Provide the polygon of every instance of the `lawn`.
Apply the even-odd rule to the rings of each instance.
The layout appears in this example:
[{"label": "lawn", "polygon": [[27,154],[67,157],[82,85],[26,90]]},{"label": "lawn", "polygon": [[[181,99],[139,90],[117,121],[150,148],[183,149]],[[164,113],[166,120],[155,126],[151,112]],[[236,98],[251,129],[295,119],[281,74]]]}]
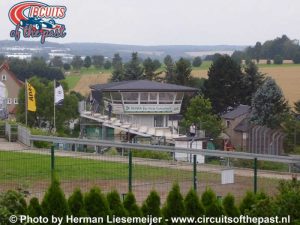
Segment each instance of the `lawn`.
[{"label": "lawn", "polygon": [[81,77],[80,75],[67,75],[65,79],[69,87],[69,89],[73,89],[77,84]]}]

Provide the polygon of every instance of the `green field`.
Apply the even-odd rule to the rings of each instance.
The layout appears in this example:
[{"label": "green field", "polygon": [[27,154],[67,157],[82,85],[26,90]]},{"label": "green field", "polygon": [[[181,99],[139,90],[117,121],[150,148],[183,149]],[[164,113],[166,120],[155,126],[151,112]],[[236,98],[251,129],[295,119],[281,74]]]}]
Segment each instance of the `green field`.
[{"label": "green field", "polygon": [[[67,157],[55,157],[56,173],[59,178],[63,180],[93,179],[114,180],[116,179],[121,180],[128,180],[128,163],[121,163],[87,159],[83,159]],[[17,181],[22,177],[23,178],[30,177],[30,181],[45,180],[49,179],[49,175],[51,174],[50,165],[50,156],[28,153],[10,152],[0,151],[0,182]],[[183,179],[191,178],[193,172],[180,170],[139,165],[134,165],[134,178],[141,180],[145,179],[150,180],[159,180],[174,179],[178,178]]]},{"label": "green field", "polygon": [[76,85],[80,79],[81,77],[81,75],[67,75],[65,79],[68,84],[69,89],[73,89]]}]

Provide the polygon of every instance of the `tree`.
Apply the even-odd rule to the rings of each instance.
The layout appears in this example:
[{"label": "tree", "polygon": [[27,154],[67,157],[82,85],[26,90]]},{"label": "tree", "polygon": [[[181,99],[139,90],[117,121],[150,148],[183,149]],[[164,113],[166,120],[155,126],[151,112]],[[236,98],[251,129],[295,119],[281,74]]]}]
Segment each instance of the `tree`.
[{"label": "tree", "polygon": [[206,190],[202,193],[201,200],[204,207],[207,208],[212,202],[217,201],[217,198],[215,192],[210,188],[206,188]]},{"label": "tree", "polygon": [[84,199],[84,203],[87,214],[91,217],[103,217],[105,222],[107,214],[109,217],[110,213],[109,206],[107,200],[98,187],[94,187],[85,195]]},{"label": "tree", "polygon": [[174,184],[172,188],[167,197],[167,199],[165,205],[163,209],[163,213],[165,218],[168,219],[167,224],[170,225],[172,224],[171,219],[171,217],[180,217],[184,216],[185,210],[183,200],[183,198],[180,192],[180,189],[178,184]]},{"label": "tree", "polygon": [[255,58],[258,64],[261,56],[262,46],[262,44],[260,42],[256,42],[255,46],[254,47],[254,60]]},{"label": "tree", "polygon": [[264,74],[263,74],[258,71],[258,67],[251,61],[245,66],[244,71],[245,71],[242,82],[242,86],[244,99],[241,101],[242,103],[247,105],[251,105],[252,98],[255,93],[257,90],[262,84],[264,80]]},{"label": "tree", "polygon": [[167,67],[174,64],[172,57],[169,55],[167,55],[164,59],[164,63],[166,67]]},{"label": "tree", "polygon": [[50,64],[51,66],[61,68],[63,67],[63,62],[61,57],[59,56],[55,56],[51,59]]},{"label": "tree", "polygon": [[90,56],[86,56],[84,60],[83,65],[85,68],[89,68],[92,64],[92,61]]},{"label": "tree", "polygon": [[285,118],[288,111],[288,106],[287,102],[284,97],[280,88],[272,78],[267,77],[261,87],[257,91],[254,95],[252,103],[252,115],[251,119],[255,124],[259,125],[266,126],[273,129],[278,128]]},{"label": "tree", "polygon": [[183,85],[187,85],[189,82],[191,78],[191,73],[192,69],[190,61],[186,59],[182,58],[181,58],[176,62],[175,67],[175,84]]},{"label": "tree", "polygon": [[[62,189],[61,189],[59,181],[55,178],[54,179],[49,188],[45,194],[41,204],[43,212],[43,215],[49,219],[49,223],[47,224],[52,224],[51,222],[51,218],[52,216],[65,218],[69,213],[67,201],[65,197],[65,195]],[[67,224],[64,218],[64,222],[61,224]]]},{"label": "tree", "polygon": [[175,66],[175,65],[171,56],[169,55],[167,55],[164,59],[164,63],[166,66],[165,75],[165,79],[167,83],[176,83]]},{"label": "tree", "polygon": [[110,60],[106,60],[104,64],[104,69],[108,70],[109,69],[112,67],[112,64]]},{"label": "tree", "polygon": [[295,107],[295,110],[297,114],[300,114],[300,100],[298,100],[298,101],[294,103]]},{"label": "tree", "polygon": [[154,217],[159,217],[163,216],[161,214],[160,206],[161,202],[160,201],[160,197],[156,191],[151,191],[145,202],[143,203],[142,208],[143,215],[146,217],[146,216],[150,215]]},{"label": "tree", "polygon": [[228,56],[222,56],[214,62],[212,64],[209,69],[208,74],[208,78],[204,84],[205,90],[205,97],[210,99],[215,113],[222,113],[226,111],[228,107],[234,107],[240,104],[243,98],[242,81],[242,74],[240,66]]},{"label": "tree", "polygon": [[97,68],[102,68],[104,63],[104,56],[100,55],[96,55],[92,56],[92,64]]},{"label": "tree", "polygon": [[300,64],[300,51],[298,51],[294,54],[293,58],[293,62],[296,64]]},{"label": "tree", "polygon": [[125,64],[124,79],[125,80],[138,80],[142,78],[143,76],[144,69],[140,66],[140,62],[138,58],[138,54],[139,53],[135,52],[133,54],[132,52],[132,57],[130,61],[129,62]]},{"label": "tree", "polygon": [[72,215],[76,217],[80,217],[87,216],[87,212],[85,210],[84,206],[84,202],[83,195],[80,189],[76,189],[70,197],[69,196],[68,202],[68,206],[70,211]]},{"label": "tree", "polygon": [[82,56],[74,56],[72,60],[71,64],[73,68],[73,69],[78,70],[80,70],[83,65],[83,61],[81,57]]},{"label": "tree", "polygon": [[126,217],[128,214],[122,202],[121,201],[119,193],[115,190],[109,193],[108,192],[107,198],[110,210],[112,215],[119,217]]},{"label": "tree", "polygon": [[218,118],[218,116],[213,114],[212,109],[211,102],[207,99],[206,99],[201,96],[197,96],[192,99],[191,100],[189,105],[184,115],[184,119],[183,119],[182,123],[187,129],[193,122],[200,130],[205,130],[208,135],[214,138],[218,137],[222,131],[223,129],[222,121]]},{"label": "tree", "polygon": [[274,59],[274,64],[282,64],[283,62],[283,57],[280,55],[275,55],[273,61]]},{"label": "tree", "polygon": [[193,59],[193,64],[192,62],[193,67],[200,67],[202,63],[202,61],[201,57],[198,56]]},{"label": "tree", "polygon": [[[36,92],[36,96],[37,112],[28,112],[28,125],[31,127],[48,128],[50,132],[53,127],[53,113],[54,91],[53,82],[48,80],[35,77],[32,78],[27,81],[35,88]],[[73,93],[68,94],[68,90],[67,83],[63,81],[60,81],[64,89],[65,95],[64,101],[62,105],[56,108],[56,125],[57,131],[61,132],[68,129],[68,123],[79,117],[78,106],[79,98],[76,93],[72,92]],[[16,117],[19,122],[25,123],[25,91],[23,86],[19,93],[19,103],[17,106],[17,110]]]},{"label": "tree", "polygon": [[121,56],[120,57],[119,53],[115,53],[112,60],[112,66],[115,70],[115,68],[120,66],[120,64],[123,64]]},{"label": "tree", "polygon": [[232,55],[231,54],[231,58],[238,64],[241,64],[243,59],[245,58],[245,53],[242,51],[234,51]]},{"label": "tree", "polygon": [[184,200],[185,210],[185,216],[189,217],[193,217],[197,218],[203,216],[205,212],[204,209],[204,208],[200,200],[196,191],[192,189],[187,193],[187,194]]},{"label": "tree", "polygon": [[70,64],[68,63],[64,63],[63,66],[64,70],[69,71],[71,68]]},{"label": "tree", "polygon": [[158,67],[159,65],[152,60],[152,59],[148,57],[149,58],[147,58],[143,61],[144,73],[145,73],[144,76],[147,80],[156,80],[158,75],[162,73],[160,72],[154,72],[160,67]]}]

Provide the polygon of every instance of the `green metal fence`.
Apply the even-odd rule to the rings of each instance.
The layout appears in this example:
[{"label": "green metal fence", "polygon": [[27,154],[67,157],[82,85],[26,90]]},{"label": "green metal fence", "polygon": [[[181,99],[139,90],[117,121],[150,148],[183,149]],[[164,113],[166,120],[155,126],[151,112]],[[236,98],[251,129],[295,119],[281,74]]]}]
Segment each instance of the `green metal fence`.
[{"label": "green metal fence", "polygon": [[[114,189],[125,195],[128,191],[134,192],[139,202],[143,201],[151,190],[154,189],[158,191],[164,201],[168,192],[174,183],[178,183],[185,194],[190,188],[196,189],[201,194],[208,186],[215,190],[218,196],[223,196],[229,192],[234,194],[238,200],[244,195],[246,191],[264,191],[270,194],[275,194],[279,180],[283,179],[288,180],[299,173],[289,173],[291,168],[285,163],[266,162],[256,159],[243,159],[233,158],[229,159],[217,157],[206,157],[204,164],[198,164],[194,155],[191,162],[181,161],[174,160],[175,150],[163,151],[157,151],[126,149],[111,147],[100,154],[96,151],[67,151],[55,149],[41,149],[6,151],[0,151],[0,192],[10,189],[19,189],[27,193],[31,196],[42,197],[51,181],[53,175],[58,177],[65,192],[68,196],[75,188],[80,187],[84,192],[95,186],[99,186],[105,193]],[[234,173],[234,183],[222,184],[224,173],[232,170]]]}]

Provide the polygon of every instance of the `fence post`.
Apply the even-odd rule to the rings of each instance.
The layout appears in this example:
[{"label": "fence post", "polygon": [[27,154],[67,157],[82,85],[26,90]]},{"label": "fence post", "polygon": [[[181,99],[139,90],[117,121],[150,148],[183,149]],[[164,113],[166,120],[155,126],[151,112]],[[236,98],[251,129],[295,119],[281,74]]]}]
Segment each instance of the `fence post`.
[{"label": "fence post", "polygon": [[55,167],[55,152],[54,149],[55,151],[54,147],[56,146],[52,145],[51,148],[51,178],[53,182]]},{"label": "fence post", "polygon": [[194,190],[197,191],[197,155],[193,155],[193,180]]},{"label": "fence post", "polygon": [[132,192],[132,153],[130,149],[129,151],[129,169],[128,173],[129,171],[128,182],[128,191],[131,192]]},{"label": "fence post", "polygon": [[254,158],[254,192],[256,195],[257,191],[257,158]]}]

